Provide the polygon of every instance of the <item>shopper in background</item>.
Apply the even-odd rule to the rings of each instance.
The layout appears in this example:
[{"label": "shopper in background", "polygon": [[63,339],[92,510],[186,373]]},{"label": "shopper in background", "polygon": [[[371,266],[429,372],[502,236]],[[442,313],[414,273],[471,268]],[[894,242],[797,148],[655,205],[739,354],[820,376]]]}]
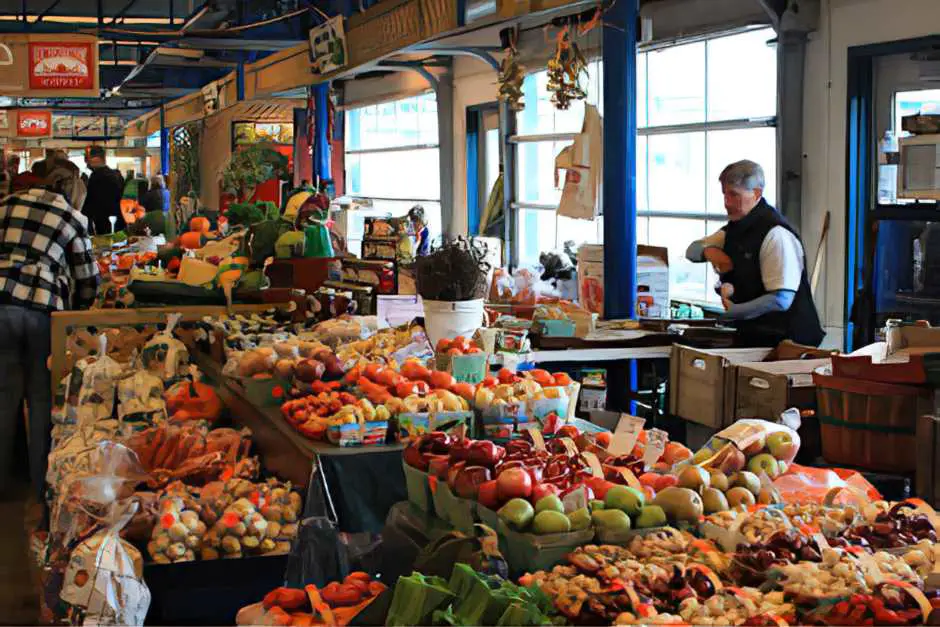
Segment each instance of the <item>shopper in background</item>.
[{"label": "shopper in background", "polygon": [[12,180],[11,184],[12,192],[22,191],[42,185],[46,172],[46,164],[45,160],[40,160],[33,163],[30,169],[15,176]]},{"label": "shopper in background", "polygon": [[39,185],[6,197],[0,204],[0,373],[0,474],[0,493],[7,488],[4,483],[9,479],[20,401],[25,397],[28,406],[30,477],[37,493],[41,498],[51,434],[51,382],[47,362],[50,351],[50,312],[67,308],[82,309],[93,304],[98,284],[98,271],[88,236],[87,218],[71,205],[70,194],[78,177],[70,167],[55,165]]},{"label": "shopper in background", "polygon": [[118,171],[108,167],[105,160],[105,149],[100,146],[91,146],[86,153],[86,164],[92,172],[88,182],[87,196],[81,210],[88,219],[91,233],[97,235],[103,235],[111,233],[110,217],[116,217],[115,230],[120,230],[124,228],[124,221],[121,212],[120,204],[124,185],[123,179]]},{"label": "shopper in background", "polygon": [[129,229],[132,234],[145,234],[149,232],[150,236],[166,235],[166,221],[168,210],[168,201],[164,198],[165,187],[164,178],[160,175],[151,176],[148,192],[143,196],[141,203],[145,211],[144,215]]},{"label": "shopper in background", "polygon": [[728,165],[719,177],[729,222],[717,233],[692,243],[687,250],[687,258],[694,262],[710,261],[720,275],[722,300],[726,310],[722,318],[733,324],[738,332],[737,343],[742,346],[775,346],[786,338],[809,346],[818,346],[825,337],[808,283],[803,243],[785,218],[763,198],[765,179],[763,169],[756,162],[744,160]]},{"label": "shopper in background", "polygon": [[415,205],[409,210],[408,217],[412,224],[416,241],[415,252],[416,256],[425,256],[429,254],[430,250],[430,239],[424,210],[421,205]]},{"label": "shopper in background", "polygon": [[169,194],[165,187],[165,182],[162,175],[155,175],[150,178],[149,188],[146,194],[142,198],[141,203],[147,213],[158,211],[164,212],[169,210]]}]

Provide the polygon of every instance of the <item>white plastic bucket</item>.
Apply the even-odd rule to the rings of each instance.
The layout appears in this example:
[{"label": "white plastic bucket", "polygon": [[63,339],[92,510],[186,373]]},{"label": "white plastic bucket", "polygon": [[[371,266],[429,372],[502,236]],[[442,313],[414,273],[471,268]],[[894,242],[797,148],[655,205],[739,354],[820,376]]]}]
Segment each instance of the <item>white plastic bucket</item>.
[{"label": "white plastic bucket", "polygon": [[423,300],[425,327],[429,339],[434,347],[442,339],[451,339],[459,335],[469,338],[483,325],[484,317],[484,299],[465,301],[437,301]]}]

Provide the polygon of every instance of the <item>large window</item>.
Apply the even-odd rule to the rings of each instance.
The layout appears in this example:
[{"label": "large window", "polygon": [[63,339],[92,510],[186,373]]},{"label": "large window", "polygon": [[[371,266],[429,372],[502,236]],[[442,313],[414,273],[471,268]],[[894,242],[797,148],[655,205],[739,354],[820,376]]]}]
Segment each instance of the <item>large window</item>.
[{"label": "large window", "polygon": [[638,60],[638,116],[637,165],[638,243],[667,247],[670,255],[671,297],[699,301],[719,301],[713,289],[717,278],[707,264],[692,264],[685,259],[684,252],[691,241],[717,230],[727,221],[717,177],[728,163],[747,158],[762,164],[766,178],[765,195],[772,204],[776,194],[776,52],[769,42],[774,36],[772,29],[759,29],[641,53]]},{"label": "large window", "polygon": [[432,238],[441,235],[441,220],[438,128],[436,99],[433,93],[346,111],[346,127],[345,154],[347,190],[351,196],[371,199],[376,210],[403,217],[414,204],[421,203],[429,220],[429,230]]},{"label": "large window", "polygon": [[[769,42],[774,36],[772,29],[762,28],[644,52],[638,54],[637,113],[639,130],[637,144],[638,243],[667,247],[670,253],[671,297],[697,301],[719,301],[713,289],[716,278],[705,264],[690,264],[683,254],[691,241],[718,229],[726,222],[718,176],[727,163],[749,158],[763,165],[766,177],[765,195],[771,203],[775,200],[776,162],[776,52]],[[584,103],[574,103],[569,111],[555,111],[547,89],[547,75],[545,71],[528,75],[524,84],[526,109],[517,115],[517,199],[520,263],[537,263],[539,252],[560,246],[570,239],[577,243],[603,243],[603,217],[590,221],[563,219],[554,214],[561,192],[554,185],[553,159],[580,129]],[[588,65],[587,102],[602,106],[602,63],[595,61]]]}]

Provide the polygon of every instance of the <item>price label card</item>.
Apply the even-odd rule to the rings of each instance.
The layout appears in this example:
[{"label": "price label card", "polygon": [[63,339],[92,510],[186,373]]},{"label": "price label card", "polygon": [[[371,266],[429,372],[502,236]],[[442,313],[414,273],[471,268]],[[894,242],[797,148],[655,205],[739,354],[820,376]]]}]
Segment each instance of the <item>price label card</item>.
[{"label": "price label card", "polygon": [[535,450],[540,451],[545,451],[546,449],[544,438],[541,432],[536,426],[531,426],[526,429],[532,439]]},{"label": "price label card", "polygon": [[488,356],[485,352],[465,355],[456,355],[451,358],[450,367],[451,374],[457,382],[474,384],[478,384],[485,378],[488,366]]},{"label": "price label card", "polygon": [[600,478],[604,478],[604,471],[599,459],[593,452],[586,451],[582,453],[583,460],[587,461],[594,477]]},{"label": "price label card", "polygon": [[647,441],[643,458],[644,466],[649,467],[656,463],[662,455],[665,450],[666,445],[668,441],[668,433],[662,430],[653,428],[647,432]]},{"label": "price label card", "polygon": [[586,489],[582,486],[581,486],[562,497],[562,502],[564,507],[565,513],[570,513],[586,507],[588,506],[588,501]]},{"label": "price label card", "polygon": [[763,426],[745,421],[739,421],[716,434],[716,437],[728,440],[735,444],[738,448],[742,450],[755,441],[764,431]]},{"label": "price label card", "polygon": [[645,423],[645,419],[627,414],[622,414],[613,432],[608,450],[609,453],[614,456],[627,455],[632,451],[641,432]]}]

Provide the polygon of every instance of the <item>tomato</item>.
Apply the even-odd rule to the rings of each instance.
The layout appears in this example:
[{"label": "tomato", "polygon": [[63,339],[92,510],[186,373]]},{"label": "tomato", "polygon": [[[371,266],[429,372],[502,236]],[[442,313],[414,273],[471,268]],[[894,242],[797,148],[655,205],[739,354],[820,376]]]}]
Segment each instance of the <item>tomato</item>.
[{"label": "tomato", "polygon": [[456,382],[453,376],[449,372],[439,371],[431,371],[430,384],[433,389],[442,389],[449,390]]},{"label": "tomato", "polygon": [[555,385],[560,386],[566,386],[571,384],[572,380],[568,374],[563,372],[554,373],[553,377]]},{"label": "tomato", "polygon": [[456,356],[463,355],[463,351],[459,348],[449,348],[451,349],[447,350],[447,354],[451,356]]},{"label": "tomato", "polygon": [[442,338],[437,342],[436,347],[436,352],[446,352],[450,347],[451,341],[445,338]]}]

